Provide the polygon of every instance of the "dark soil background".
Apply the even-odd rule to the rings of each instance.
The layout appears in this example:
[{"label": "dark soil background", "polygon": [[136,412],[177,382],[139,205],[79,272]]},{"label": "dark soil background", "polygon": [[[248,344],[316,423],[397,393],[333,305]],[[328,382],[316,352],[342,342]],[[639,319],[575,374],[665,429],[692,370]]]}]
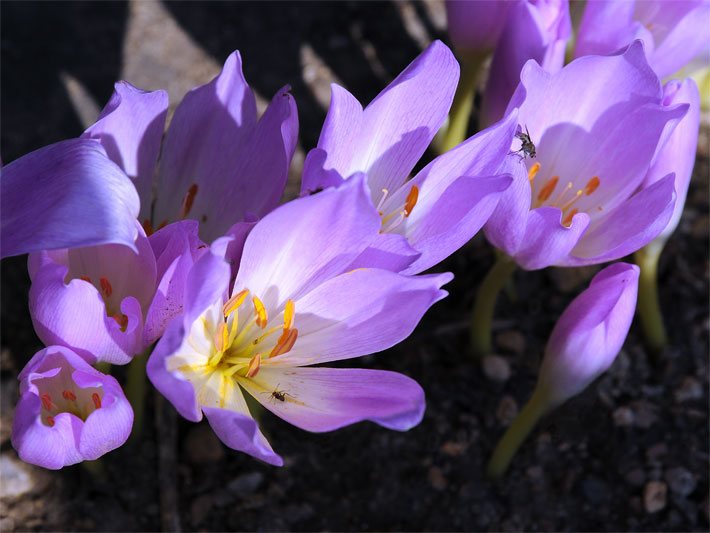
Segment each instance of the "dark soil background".
[{"label": "dark soil background", "polygon": [[[398,370],[420,381],[428,396],[428,411],[420,427],[398,434],[365,422],[330,434],[308,434],[264,413],[263,426],[275,449],[285,457],[286,467],[276,469],[222,446],[205,423],[197,425],[178,419],[151,390],[142,439],[103,457],[104,475],[92,476],[80,464],[54,473],[20,463],[9,441],[19,370],[41,345],[33,332],[27,306],[28,281],[25,257],[7,259],[2,266],[2,326],[0,452],[0,530],[144,531],[155,530],[423,530],[708,531],[708,427],[709,129],[704,126],[685,216],[663,254],[660,270],[661,292],[671,345],[661,365],[649,366],[636,323],[614,367],[594,385],[544,420],[518,455],[503,482],[491,484],[482,473],[494,445],[532,390],[543,346],[558,315],[597,269],[518,272],[514,279],[515,299],[501,297],[495,324],[497,358],[490,360],[485,373],[466,356],[467,316],[477,285],[493,261],[493,251],[479,236],[435,270],[455,272],[456,278],[448,287],[451,296],[433,307],[411,338],[386,353],[351,361],[347,365]],[[247,78],[263,102],[288,82],[299,105],[302,150],[315,145],[328,102],[330,81],[337,80],[366,103],[434,38],[446,38],[442,3],[432,0],[424,2],[286,3],[165,3],[155,2],[1,3],[1,156],[5,163],[44,145],[80,134],[111,94],[113,81],[124,78],[143,88],[169,88],[173,106],[191,86],[210,80],[231,50],[241,49]],[[301,150],[293,172],[298,174]]]}]

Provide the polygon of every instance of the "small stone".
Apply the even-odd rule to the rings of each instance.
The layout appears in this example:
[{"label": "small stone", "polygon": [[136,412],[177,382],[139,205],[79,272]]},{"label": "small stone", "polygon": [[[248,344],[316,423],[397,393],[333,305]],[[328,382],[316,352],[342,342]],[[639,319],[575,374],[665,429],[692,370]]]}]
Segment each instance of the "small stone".
[{"label": "small stone", "polygon": [[3,517],[0,521],[0,531],[5,532],[10,532],[15,530],[15,521],[10,517]]},{"label": "small stone", "polygon": [[506,359],[497,355],[490,355],[483,358],[482,365],[483,371],[486,377],[492,381],[502,383],[506,381],[510,378],[511,372],[510,366]]},{"label": "small stone", "polygon": [[682,497],[686,497],[694,491],[696,486],[696,481],[694,475],[686,469],[682,467],[677,467],[666,470],[664,477],[672,493]]},{"label": "small stone", "polygon": [[613,413],[612,418],[613,416],[614,425],[620,427],[628,427],[633,426],[635,419],[634,413],[632,409],[626,406],[623,406],[616,409]]},{"label": "small stone", "polygon": [[655,413],[655,409],[653,405],[644,401],[639,401],[633,403],[632,408],[634,412],[635,426],[642,429],[648,429],[657,422],[658,418]]},{"label": "small stone", "polygon": [[695,378],[691,376],[687,376],[683,381],[680,387],[675,392],[675,396],[676,402],[681,403],[688,401],[697,400],[703,398],[703,388],[700,382]]},{"label": "small stone", "polygon": [[451,441],[447,441],[441,446],[440,450],[445,454],[449,456],[454,457],[460,456],[465,453],[468,447],[467,444]]},{"label": "small stone", "polygon": [[538,480],[542,478],[543,476],[543,471],[542,467],[536,465],[528,468],[527,467],[526,473],[529,478],[533,480]]},{"label": "small stone", "polygon": [[0,498],[5,499],[15,499],[33,490],[35,485],[33,476],[29,466],[9,453],[5,453],[0,456],[0,479],[2,479],[2,483],[0,483]]},{"label": "small stone", "polygon": [[646,485],[644,489],[643,499],[644,507],[647,513],[652,514],[660,511],[666,507],[667,501],[667,487],[665,483],[660,481],[649,481]]},{"label": "small stone", "polygon": [[514,398],[508,395],[504,395],[501,399],[496,411],[496,416],[501,424],[506,427],[511,424],[518,414],[518,407]]},{"label": "small stone", "polygon": [[654,445],[647,449],[646,454],[648,461],[652,463],[656,463],[660,462],[661,458],[665,456],[668,452],[668,447],[663,441]]},{"label": "small stone", "polygon": [[253,472],[245,474],[239,476],[232,481],[228,483],[227,488],[230,492],[242,494],[251,493],[258,489],[262,483],[264,478],[263,474],[259,472]]},{"label": "small stone", "polygon": [[190,429],[185,444],[188,458],[192,464],[203,464],[220,461],[225,455],[224,448],[222,444],[208,425],[202,424]]},{"label": "small stone", "polygon": [[201,524],[204,519],[210,511],[212,507],[212,497],[209,495],[202,495],[194,499],[190,507],[190,516],[191,524],[195,527]]},{"label": "small stone", "polygon": [[429,469],[428,475],[429,479],[432,486],[435,490],[442,491],[446,489],[448,485],[446,478],[440,468],[433,466]]},{"label": "small stone", "polygon": [[517,355],[524,355],[526,348],[526,340],[524,335],[518,330],[507,330],[500,333],[496,336],[496,345],[500,347],[504,351]]},{"label": "small stone", "polygon": [[639,468],[635,468],[629,472],[625,475],[625,479],[628,484],[635,487],[639,487],[643,486],[646,481],[646,475],[643,469]]}]

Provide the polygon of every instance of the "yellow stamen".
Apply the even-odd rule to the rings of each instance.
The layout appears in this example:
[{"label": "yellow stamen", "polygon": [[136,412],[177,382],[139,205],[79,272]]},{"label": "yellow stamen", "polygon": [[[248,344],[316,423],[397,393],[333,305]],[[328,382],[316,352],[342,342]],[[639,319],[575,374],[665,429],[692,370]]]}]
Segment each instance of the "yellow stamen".
[{"label": "yellow stamen", "polygon": [[600,180],[598,176],[595,176],[589,180],[585,187],[584,191],[587,196],[592,194],[599,186],[600,184]]},{"label": "yellow stamen", "polygon": [[533,182],[535,177],[539,171],[542,165],[538,162],[536,162],[530,169],[528,173],[528,178],[531,183]]},{"label": "yellow stamen", "polygon": [[579,211],[579,210],[575,208],[567,214],[563,221],[563,225],[569,227],[571,224],[573,218]]},{"label": "yellow stamen", "polygon": [[256,315],[257,315],[256,320],[255,320],[258,327],[262,328],[262,329],[266,327],[268,320],[268,315],[264,305],[258,297],[254,296],[253,295],[252,299]]},{"label": "yellow stamen", "polygon": [[284,330],[278,341],[276,345],[270,353],[269,357],[275,357],[286,353],[292,349],[297,339],[298,335],[298,330],[296,328],[288,330]]},{"label": "yellow stamen", "polygon": [[583,195],[583,191],[582,190],[578,190],[575,194],[575,196],[560,207],[560,208],[563,212],[567,210]]},{"label": "yellow stamen", "polygon": [[295,304],[293,300],[289,299],[286,303],[284,313],[284,324],[283,326],[284,330],[289,330],[293,326],[295,313]]},{"label": "yellow stamen", "polygon": [[544,202],[549,199],[557,184],[559,180],[559,176],[554,176],[548,180],[542,188],[538,194],[537,199],[540,202]]},{"label": "yellow stamen", "polygon": [[244,301],[249,292],[247,288],[233,295],[224,305],[223,308],[223,314],[226,318],[234,311],[240,307]]},{"label": "yellow stamen", "polygon": [[413,185],[410,190],[408,194],[405,202],[404,211],[404,216],[407,217],[410,215],[418,200],[419,188],[415,185]]},{"label": "yellow stamen", "polygon": [[257,353],[251,360],[248,367],[246,375],[247,378],[251,378],[255,376],[258,372],[260,368],[261,359],[261,355]]}]

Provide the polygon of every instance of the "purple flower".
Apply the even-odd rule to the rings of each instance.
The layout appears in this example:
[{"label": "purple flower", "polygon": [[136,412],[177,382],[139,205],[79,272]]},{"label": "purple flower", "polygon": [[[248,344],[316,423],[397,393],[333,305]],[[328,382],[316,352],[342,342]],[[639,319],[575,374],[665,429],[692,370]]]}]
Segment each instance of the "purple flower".
[{"label": "purple flower", "polygon": [[501,166],[510,148],[517,124],[514,114],[432,161],[412,179],[408,177],[445,119],[452,100],[458,78],[458,66],[450,50],[437,40],[416,59],[364,109],[351,93],[333,84],[331,103],[317,147],[307,155],[301,190],[306,193],[341,184],[343,180],[362,173],[366,173],[371,200],[365,209],[379,212],[382,235],[354,265],[376,267],[416,274],[438,263],[471,239],[483,225],[496,205],[500,195],[511,183],[510,175],[502,175]]},{"label": "purple flower", "polygon": [[533,61],[527,62],[521,74],[521,83],[511,101],[510,109],[518,108],[518,122],[529,134],[538,154],[535,160],[520,153],[509,156],[507,165],[514,176],[514,183],[504,194],[484,230],[489,241],[527,269],[539,269],[550,265],[569,266],[600,263],[620,258],[644,246],[665,228],[673,212],[675,199],[673,176],[667,176],[641,191],[636,192],[646,176],[667,125],[682,118],[688,110],[688,104],[664,105],[661,84],[646,62],[641,43],[635,42],[623,53],[609,57],[589,56],[578,59],[555,74],[547,73]]},{"label": "purple flower", "polygon": [[[214,80],[189,92],[177,108],[161,149],[168,100],[165,91],[144,92],[125,82],[116,84],[114,93],[97,122],[84,133],[84,137],[96,138],[104,145],[109,156],[133,179],[141,198],[141,220],[149,233],[172,222],[188,218],[200,221],[200,237],[207,242],[225,234],[232,225],[250,218],[263,216],[277,205],[284,188],[291,159],[295,149],[298,127],[296,107],[287,87],[277,93],[261,118],[257,120],[255,96],[243,76],[240,52],[233,52],[226,61],[222,71]],[[155,172],[159,153],[161,159]]]},{"label": "purple flower", "polygon": [[530,59],[534,59],[542,68],[551,73],[557,72],[563,65],[566,45],[571,33],[571,22],[567,0],[534,0],[513,3],[505,26],[495,49],[483,98],[481,111],[483,123],[490,124],[503,117],[509,101],[520,81],[520,73],[525,63]]},{"label": "purple flower", "polygon": [[384,270],[363,268],[343,273],[377,236],[382,222],[375,211],[367,209],[371,200],[363,176],[354,177],[339,187],[284,204],[257,223],[246,240],[239,270],[230,293],[230,267],[222,258],[230,238],[217,239],[188,275],[185,315],[172,322],[148,361],[148,375],[155,386],[170,400],[183,417],[198,422],[204,414],[220,439],[231,447],[275,465],[282,464],[250,414],[242,391],[246,391],[272,413],[301,428],[316,432],[333,430],[362,420],[370,420],[390,429],[406,430],[420,422],[424,407],[424,392],[414,381],[397,373],[373,370],[314,367],[310,366],[382,351],[407,337],[428,308],[447,294],[439,288],[452,278],[449,274],[409,277]]},{"label": "purple flower", "polygon": [[481,0],[474,1],[465,0],[446,0],[446,4],[448,32],[452,42],[458,53],[465,54],[487,54],[493,50],[506,24],[516,7],[523,2],[519,1]]},{"label": "purple flower", "polygon": [[710,61],[708,54],[710,3],[706,0],[684,1],[651,0],[635,1],[595,0],[587,3],[578,34],[575,52],[576,57],[587,55],[606,55],[625,47],[637,39],[644,42],[646,54],[649,63],[658,76],[662,78],[670,75],[682,68],[697,56],[702,55],[704,64],[708,65]]},{"label": "purple flower", "polygon": [[0,257],[12,256],[41,250],[94,245],[105,243],[120,243],[132,247],[136,232],[133,221],[138,213],[139,203],[134,187],[117,166],[106,158],[103,148],[95,141],[74,139],[57,143],[32,152],[2,168],[0,183]]},{"label": "purple flower", "polygon": [[665,241],[673,233],[679,222],[682,213],[695,160],[700,120],[700,95],[696,84],[691,78],[683,81],[673,80],[664,85],[662,104],[669,107],[681,104],[689,104],[689,109],[687,113],[677,124],[669,124],[666,128],[668,138],[662,144],[641,187],[646,189],[672,173],[675,177],[675,191],[677,196],[672,217],[658,238]]},{"label": "purple flower", "polygon": [[550,407],[561,403],[579,393],[612,365],[626,338],[635,312],[638,287],[639,270],[637,266],[624,263],[617,263],[607,267],[595,276],[587,289],[580,294],[565,310],[558,320],[548,341],[537,387],[548,400]]},{"label": "purple flower", "polygon": [[113,377],[103,374],[92,367],[81,357],[69,349],[58,346],[50,346],[37,353],[19,374],[21,398],[17,405],[12,431],[12,443],[23,461],[50,469],[57,469],[86,460],[94,460],[123,444],[130,434],[133,421],[133,412],[118,383]]}]

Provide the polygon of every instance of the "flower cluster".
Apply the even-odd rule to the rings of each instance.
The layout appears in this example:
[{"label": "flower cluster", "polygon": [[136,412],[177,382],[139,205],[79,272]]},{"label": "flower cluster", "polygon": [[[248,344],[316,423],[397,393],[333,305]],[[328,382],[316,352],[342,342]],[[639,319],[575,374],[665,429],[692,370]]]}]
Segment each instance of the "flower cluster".
[{"label": "flower cluster", "polygon": [[[678,222],[694,161],[700,98],[692,80],[659,81],[696,55],[697,43],[682,40],[706,2],[665,13],[645,3],[623,5],[623,18],[616,3],[590,2],[579,27],[575,60],[564,66],[564,49],[573,30],[566,0],[448,3],[451,37],[464,63],[463,74],[450,48],[436,40],[365,107],[345,88],[333,84],[331,101],[317,145],[308,152],[301,175],[301,197],[280,204],[298,137],[297,107],[288,86],[278,91],[260,118],[237,51],[228,57],[219,76],[185,95],[165,132],[168,103],[166,91],[145,92],[121,81],[96,122],[79,137],[42,148],[2,168],[2,257],[29,253],[30,311],[36,333],[45,345],[19,374],[20,396],[11,439],[22,460],[52,469],[97,458],[127,441],[135,415],[117,380],[103,371],[106,365],[146,364],[146,376],[184,418],[197,423],[204,416],[224,444],[275,466],[284,462],[260,430],[251,399],[287,422],[310,432],[324,432],[365,420],[402,432],[421,422],[425,405],[423,389],[406,375],[380,370],[326,367],[322,364],[381,352],[407,338],[430,307],[445,296],[452,274],[422,274],[454,253],[481,231],[500,252],[504,270],[599,264],[617,260],[670,233]],[[528,416],[535,418],[579,392],[610,366],[626,338],[636,305],[639,268],[618,262],[602,270],[561,316],[549,341]],[[465,59],[493,56],[480,116],[484,129],[457,143],[413,172],[440,130],[453,125],[463,97],[456,90],[471,80]],[[492,462],[491,473],[501,473],[518,444],[503,441]],[[485,330],[493,312],[475,309],[476,327]]]}]

